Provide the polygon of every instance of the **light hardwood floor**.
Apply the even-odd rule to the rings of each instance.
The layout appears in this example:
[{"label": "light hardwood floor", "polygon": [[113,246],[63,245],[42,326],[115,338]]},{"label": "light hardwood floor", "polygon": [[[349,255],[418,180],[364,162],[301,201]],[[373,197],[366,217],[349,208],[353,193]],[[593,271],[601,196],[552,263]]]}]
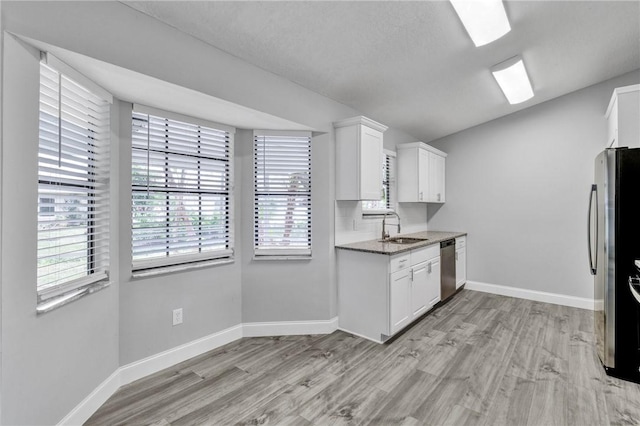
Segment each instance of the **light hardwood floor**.
[{"label": "light hardwood floor", "polygon": [[244,338],[123,387],[102,406],[87,423],[105,425],[129,424],[180,425],[270,424],[289,425],[361,424],[386,425],[579,425],[640,424],[640,385],[606,376],[594,352],[591,311],[463,290],[445,304],[426,316],[390,344],[380,345],[340,331],[325,336],[291,336],[268,338]]}]

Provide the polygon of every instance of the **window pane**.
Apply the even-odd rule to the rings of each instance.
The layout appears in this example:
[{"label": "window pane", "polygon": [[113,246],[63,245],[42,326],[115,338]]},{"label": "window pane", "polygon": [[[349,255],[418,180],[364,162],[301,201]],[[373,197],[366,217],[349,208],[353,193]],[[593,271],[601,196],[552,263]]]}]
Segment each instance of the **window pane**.
[{"label": "window pane", "polygon": [[[194,260],[228,256],[233,244],[230,223],[230,199],[231,173],[230,136],[228,132],[135,112],[132,121],[133,140],[132,153],[132,232],[134,269],[142,269],[176,264]],[[152,263],[147,261],[159,259],[164,261]]]},{"label": "window pane", "polygon": [[40,298],[52,297],[50,291],[59,288],[69,291],[86,284],[73,285],[74,281],[105,271],[108,265],[108,227],[109,123],[109,103],[90,92],[46,65],[41,64],[38,169],[38,200],[37,287]]},{"label": "window pane", "polygon": [[257,195],[255,200],[256,216],[256,246],[263,247],[309,248],[310,232],[310,195],[291,195],[285,196]]},{"label": "window pane", "polygon": [[366,212],[367,210],[372,211],[389,210],[393,210],[392,193],[392,182],[394,178],[393,173],[393,165],[396,158],[386,153],[383,157],[382,167],[383,171],[382,175],[384,180],[381,183],[381,196],[380,200],[370,201],[362,201],[362,209]]},{"label": "window pane", "polygon": [[310,254],[311,244],[311,136],[275,136],[255,135],[254,140],[254,249],[261,254],[278,254],[278,250],[285,251],[289,254]]}]

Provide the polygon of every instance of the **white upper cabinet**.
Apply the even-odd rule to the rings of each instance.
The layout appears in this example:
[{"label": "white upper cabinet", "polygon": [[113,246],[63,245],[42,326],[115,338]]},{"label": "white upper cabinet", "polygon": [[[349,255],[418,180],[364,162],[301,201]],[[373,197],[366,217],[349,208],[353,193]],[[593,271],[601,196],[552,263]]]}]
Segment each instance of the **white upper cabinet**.
[{"label": "white upper cabinet", "polygon": [[397,168],[398,202],[420,202],[441,203],[445,202],[445,159],[447,154],[421,142],[402,144],[397,146]]},{"label": "white upper cabinet", "polygon": [[627,147],[632,148],[636,148],[640,147],[640,85],[632,85],[615,89],[606,113],[608,124],[608,133],[607,148]]},{"label": "white upper cabinet", "polygon": [[445,156],[443,156],[434,152],[429,152],[429,156],[428,171],[429,175],[428,188],[427,202],[444,203],[445,201]]},{"label": "white upper cabinet", "polygon": [[336,134],[336,200],[380,200],[381,194],[383,177],[381,168],[383,151],[383,133],[387,127],[363,116],[359,116],[333,123]]},{"label": "white upper cabinet", "polygon": [[[398,187],[403,189],[410,189],[412,197],[418,197],[410,201],[427,201],[429,185],[429,152],[424,149],[419,149],[411,154],[417,159],[417,163],[415,163],[415,159],[409,159],[404,156],[407,162],[410,162],[417,166],[417,184],[415,175],[406,181],[400,177],[399,182]],[[404,168],[404,162],[400,162],[400,171]],[[401,194],[399,201],[404,201]]]}]

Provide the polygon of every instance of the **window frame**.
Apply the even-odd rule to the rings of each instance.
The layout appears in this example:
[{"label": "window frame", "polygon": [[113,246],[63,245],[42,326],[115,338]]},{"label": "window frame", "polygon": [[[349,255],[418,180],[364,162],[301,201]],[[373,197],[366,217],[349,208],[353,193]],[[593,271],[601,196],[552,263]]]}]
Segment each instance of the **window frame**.
[{"label": "window frame", "polygon": [[[388,202],[389,207],[384,209],[370,208],[365,208],[364,203],[362,206],[362,215],[365,217],[381,216],[388,213],[395,212],[397,209],[396,195],[397,167],[397,155],[395,151],[384,149],[383,152],[384,169],[390,168],[392,170],[384,170],[383,175],[382,190],[386,185],[387,189]],[[385,186],[384,176],[388,174],[389,178]],[[382,197],[379,201],[377,202],[382,202]]]},{"label": "window frame", "polygon": [[[252,141],[252,161],[253,165],[252,176],[253,216],[253,260],[307,260],[312,258],[313,234],[313,194],[312,196],[313,169],[312,165],[313,159],[312,146],[313,136],[311,131],[285,131],[263,130],[254,130]],[[265,191],[258,191],[256,182],[258,170],[256,161],[257,157],[256,150],[258,137],[275,137],[308,138],[308,191],[280,192],[276,194]],[[258,211],[258,196],[277,196],[301,194],[308,192],[308,210],[307,247],[289,249],[270,247],[261,248],[258,243],[259,228]]]},{"label": "window frame", "polygon": [[[208,128],[217,131],[226,133],[227,145],[227,152],[226,163],[228,167],[226,190],[227,215],[225,219],[228,239],[225,249],[201,252],[194,254],[179,254],[169,255],[159,258],[135,259],[134,243],[135,245],[133,212],[134,205],[133,201],[135,193],[149,190],[150,186],[145,190],[137,187],[132,180],[130,188],[131,192],[131,213],[132,217],[131,228],[131,245],[132,275],[136,277],[140,277],[189,269],[229,263],[233,262],[235,250],[234,219],[235,210],[234,205],[234,150],[235,128],[227,125],[139,104],[134,104],[131,117],[133,129],[134,114],[140,114],[150,116],[160,119],[175,121],[188,125]],[[132,142],[131,147],[132,161],[130,173],[133,173],[133,152],[142,148],[134,147],[132,134]],[[189,191],[185,189],[184,194],[206,194],[206,192]],[[185,153],[179,154],[194,159],[198,159],[198,152],[191,156]],[[201,221],[203,216],[202,205],[200,204],[198,216]],[[167,198],[172,193],[165,184]],[[176,155],[167,151],[164,156]],[[198,177],[198,188],[202,182]],[[210,157],[208,160],[219,161]]]},{"label": "window frame", "polygon": [[[112,95],[102,88],[48,52],[41,52],[39,83],[39,116],[37,196],[37,226],[39,235],[45,218],[55,217],[57,212],[63,217],[70,216],[70,210],[56,210],[58,188],[68,191],[86,192],[86,218],[81,221],[86,231],[77,235],[86,237],[86,249],[73,250],[73,254],[86,250],[86,255],[78,257],[86,259],[86,274],[72,279],[56,279],[57,283],[36,283],[37,302],[36,313],[41,314],[109,285],[110,249],[109,229],[110,225],[110,186],[111,164],[110,145]],[[51,248],[85,244],[83,240],[68,242],[69,236],[55,235],[41,241],[54,241],[53,245],[46,247],[40,245],[40,237],[37,244],[37,263],[51,255],[39,253]],[[47,108],[55,111],[43,110],[43,81],[50,81],[56,84],[53,88],[49,86],[48,90],[57,96],[57,105],[47,104]],[[51,164],[51,141],[42,137],[43,132],[47,132],[57,138],[58,164]],[[73,173],[79,178],[79,170],[91,170],[90,178],[72,183],[69,178]],[[103,128],[103,135],[84,127],[84,116],[92,127]],[[57,113],[49,123],[43,120],[43,114],[50,114]],[[75,107],[74,117],[75,123],[64,119],[63,115],[69,116]],[[103,112],[92,110],[90,106],[94,101]],[[88,134],[74,133],[74,126],[82,129]],[[78,161],[87,152],[86,164]],[[67,92],[64,102],[61,97],[63,91]],[[56,122],[54,130],[46,128]],[[45,77],[45,71],[56,76]],[[77,231],[83,227],[74,227]]]},{"label": "window frame", "polygon": [[39,202],[38,215],[41,216],[55,216],[55,207],[47,204],[55,204],[55,197],[45,197],[39,196],[38,199],[39,199],[38,204]]}]

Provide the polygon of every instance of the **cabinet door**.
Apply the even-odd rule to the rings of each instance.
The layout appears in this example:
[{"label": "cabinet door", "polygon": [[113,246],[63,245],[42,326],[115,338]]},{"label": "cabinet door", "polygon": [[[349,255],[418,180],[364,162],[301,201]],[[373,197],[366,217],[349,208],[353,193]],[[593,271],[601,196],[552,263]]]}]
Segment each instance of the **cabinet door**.
[{"label": "cabinet door", "polygon": [[431,300],[429,292],[429,285],[427,269],[428,265],[428,262],[422,262],[413,266],[411,276],[412,280],[411,303],[411,308],[413,319],[421,315],[427,311]]},{"label": "cabinet door", "polygon": [[360,200],[379,200],[382,195],[382,168],[383,138],[382,133],[366,126],[360,126]]},{"label": "cabinet door", "polygon": [[412,320],[411,311],[411,281],[410,270],[409,268],[390,274],[390,335],[394,334],[408,324]]},{"label": "cabinet door", "polygon": [[456,288],[461,287],[466,281],[466,248],[465,247],[456,250]]},{"label": "cabinet door", "polygon": [[445,186],[445,157],[437,155],[436,165],[437,175],[437,181],[436,189],[437,187],[436,197],[438,202],[445,202],[445,191],[446,193]]},{"label": "cabinet door", "polygon": [[427,262],[426,275],[427,273],[427,293],[428,307],[430,308],[441,300],[441,273],[440,256]]},{"label": "cabinet door", "polygon": [[429,152],[424,149],[418,149],[418,192],[417,196],[418,201],[423,202],[427,202],[428,192],[429,170]]},{"label": "cabinet door", "polygon": [[445,158],[432,152],[429,152],[429,163],[428,167],[429,175],[428,187],[429,185],[428,196],[428,202],[445,202]]}]

